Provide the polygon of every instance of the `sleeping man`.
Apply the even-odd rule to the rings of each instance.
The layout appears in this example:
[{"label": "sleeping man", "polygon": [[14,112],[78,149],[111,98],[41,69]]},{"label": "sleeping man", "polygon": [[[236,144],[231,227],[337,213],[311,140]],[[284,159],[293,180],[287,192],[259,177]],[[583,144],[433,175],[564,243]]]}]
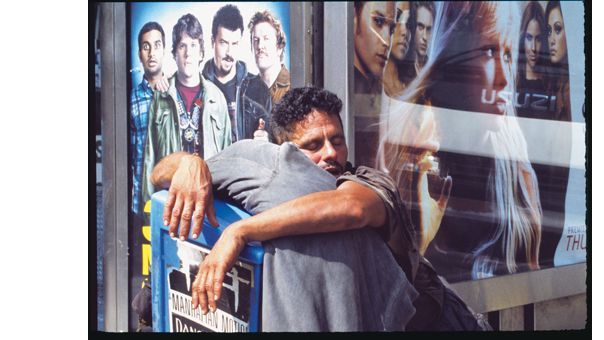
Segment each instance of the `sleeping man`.
[{"label": "sleeping man", "polygon": [[[413,226],[395,185],[388,175],[368,167],[353,168],[346,160],[348,151],[339,114],[343,103],[334,94],[322,89],[306,87],[290,90],[272,110],[271,123],[274,137],[279,145],[261,141],[245,140],[236,143],[206,161],[194,155],[175,153],[163,159],[154,169],[152,179],[157,186],[170,189],[164,213],[164,223],[169,226],[173,236],[187,237],[192,222],[192,238],[200,234],[204,214],[212,225],[217,224],[213,209],[212,192],[235,201],[255,216],[235,222],[227,227],[201,264],[192,289],[194,307],[200,306],[203,312],[214,311],[221,292],[224,275],[230,269],[247,242],[262,241],[265,251],[263,278],[262,331],[382,331],[407,330],[483,330],[461,299],[443,284],[432,267],[419,253]],[[448,196],[447,192],[430,207],[443,211]],[[424,171],[432,165],[426,163]]]}]

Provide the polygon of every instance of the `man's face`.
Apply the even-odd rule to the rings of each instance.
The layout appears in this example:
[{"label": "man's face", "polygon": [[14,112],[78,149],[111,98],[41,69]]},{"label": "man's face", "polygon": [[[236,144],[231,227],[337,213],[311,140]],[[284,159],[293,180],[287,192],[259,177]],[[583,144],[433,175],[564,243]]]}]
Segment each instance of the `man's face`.
[{"label": "man's face", "polygon": [[385,65],[387,58],[391,40],[391,35],[394,29],[394,2],[368,2],[364,4],[359,13],[355,12],[354,27],[354,47],[355,51],[354,60],[355,67],[364,74],[369,77],[381,78],[383,69]]},{"label": "man's face", "polygon": [[301,122],[296,125],[290,141],[297,145],[300,150],[316,164],[336,177],[340,176],[344,171],[346,163],[348,152],[344,135],[341,123],[335,115],[331,115],[321,111],[314,110],[307,116],[306,120]]},{"label": "man's face", "polygon": [[243,34],[240,29],[233,31],[227,29],[221,26],[219,26],[215,37],[212,43],[214,51],[214,63],[217,69],[217,72],[221,75],[228,75],[231,71],[235,72],[234,64],[236,62],[239,50],[239,43]]},{"label": "man's face", "polygon": [[427,8],[423,7],[419,7],[417,11],[417,24],[415,34],[415,44],[416,52],[419,56],[424,57],[427,55],[428,43],[430,40],[433,23],[433,17],[431,12]]},{"label": "man's face", "polygon": [[397,7],[396,11],[397,15],[397,20],[395,30],[393,35],[393,39],[391,51],[391,55],[395,60],[402,61],[407,53],[411,36],[411,32],[409,30],[408,24],[410,13],[410,6],[408,1],[397,1]]},{"label": "man's face", "polygon": [[152,30],[142,34],[141,45],[139,48],[139,58],[143,66],[144,72],[148,78],[161,74],[163,57],[164,57],[164,45],[163,45],[161,32],[157,30]]},{"label": "man's face", "polygon": [[252,30],[252,46],[253,52],[258,69],[263,72],[276,64],[280,66],[280,57],[284,49],[277,47],[277,32],[269,22],[262,22],[255,25]]},{"label": "man's face", "polygon": [[176,52],[174,57],[178,68],[178,73],[188,78],[195,76],[199,73],[199,65],[203,58],[200,45],[198,39],[191,38],[186,32],[182,32],[182,37],[177,46]]}]

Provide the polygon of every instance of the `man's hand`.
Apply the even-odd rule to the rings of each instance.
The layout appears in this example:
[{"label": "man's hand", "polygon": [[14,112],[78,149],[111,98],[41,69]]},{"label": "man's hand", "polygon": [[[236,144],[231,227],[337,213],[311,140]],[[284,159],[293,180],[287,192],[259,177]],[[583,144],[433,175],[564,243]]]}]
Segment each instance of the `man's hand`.
[{"label": "man's hand", "polygon": [[206,214],[210,223],[213,227],[218,225],[214,209],[211,176],[210,172],[205,161],[198,156],[194,155],[186,155],[181,158],[177,169],[172,178],[168,196],[165,206],[163,216],[164,224],[169,226],[170,236],[175,237],[180,220],[180,230],[179,235],[181,240],[184,240],[188,235],[191,223],[191,219],[193,219],[193,238],[197,238],[201,231],[203,218]]},{"label": "man's hand", "polygon": [[164,93],[168,91],[169,87],[169,83],[166,77],[164,76],[162,76],[155,84],[153,90],[158,91]]},{"label": "man's hand", "polygon": [[449,198],[452,185],[452,178],[448,175],[444,180],[439,199],[436,201],[430,196],[428,188],[428,179],[427,177],[429,169],[433,166],[432,160],[427,156],[431,154],[428,151],[418,163],[419,173],[417,186],[418,198],[418,203],[420,211],[420,254],[424,254],[430,244],[435,237],[439,229]]},{"label": "man's hand", "polygon": [[200,304],[203,314],[207,314],[208,306],[213,313],[216,309],[216,302],[220,299],[223,281],[227,271],[232,267],[239,254],[243,249],[246,243],[245,239],[237,234],[237,222],[225,229],[209,254],[204,259],[200,265],[198,273],[192,285],[192,300],[193,308],[197,308]]},{"label": "man's hand", "polygon": [[265,129],[265,121],[261,118],[260,117],[257,129],[257,130],[254,131],[253,138],[255,140],[263,140],[267,141],[269,140],[268,136],[268,132]]}]

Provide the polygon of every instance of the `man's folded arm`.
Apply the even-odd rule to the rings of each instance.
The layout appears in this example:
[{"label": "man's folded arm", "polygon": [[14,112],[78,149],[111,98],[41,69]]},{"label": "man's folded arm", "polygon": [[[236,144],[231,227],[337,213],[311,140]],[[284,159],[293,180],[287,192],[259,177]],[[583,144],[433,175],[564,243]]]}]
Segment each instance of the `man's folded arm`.
[{"label": "man's folded arm", "polygon": [[210,253],[201,264],[192,288],[192,302],[194,309],[199,305],[205,314],[209,308],[215,310],[217,301],[220,297],[225,273],[231,268],[245,244],[251,241],[263,241],[288,236],[323,233],[357,229],[365,227],[379,227],[385,222],[386,216],[384,202],[373,190],[359,183],[347,181],[334,190],[311,193],[277,205],[248,218],[237,221],[225,229],[213,247]]},{"label": "man's folded arm", "polygon": [[252,217],[238,221],[231,226],[233,232],[247,242],[252,241],[262,241],[284,236],[330,232],[355,229],[366,227],[378,227],[384,224],[386,217],[384,204],[380,197],[370,188],[351,181],[347,181],[334,190],[313,193],[285,202]]}]

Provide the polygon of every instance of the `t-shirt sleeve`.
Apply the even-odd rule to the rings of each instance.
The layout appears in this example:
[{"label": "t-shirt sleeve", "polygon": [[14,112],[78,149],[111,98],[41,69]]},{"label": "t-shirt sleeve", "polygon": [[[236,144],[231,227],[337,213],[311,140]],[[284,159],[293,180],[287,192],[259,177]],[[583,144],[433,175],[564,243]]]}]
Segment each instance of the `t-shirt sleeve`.
[{"label": "t-shirt sleeve", "polygon": [[386,174],[378,170],[362,166],[356,169],[355,173],[346,173],[338,178],[337,183],[338,186],[347,181],[352,181],[368,187],[374,191],[383,201],[387,216],[385,225],[383,227],[383,232],[390,234],[393,229],[401,222],[401,213],[400,208],[403,207],[398,190],[393,180]]}]

